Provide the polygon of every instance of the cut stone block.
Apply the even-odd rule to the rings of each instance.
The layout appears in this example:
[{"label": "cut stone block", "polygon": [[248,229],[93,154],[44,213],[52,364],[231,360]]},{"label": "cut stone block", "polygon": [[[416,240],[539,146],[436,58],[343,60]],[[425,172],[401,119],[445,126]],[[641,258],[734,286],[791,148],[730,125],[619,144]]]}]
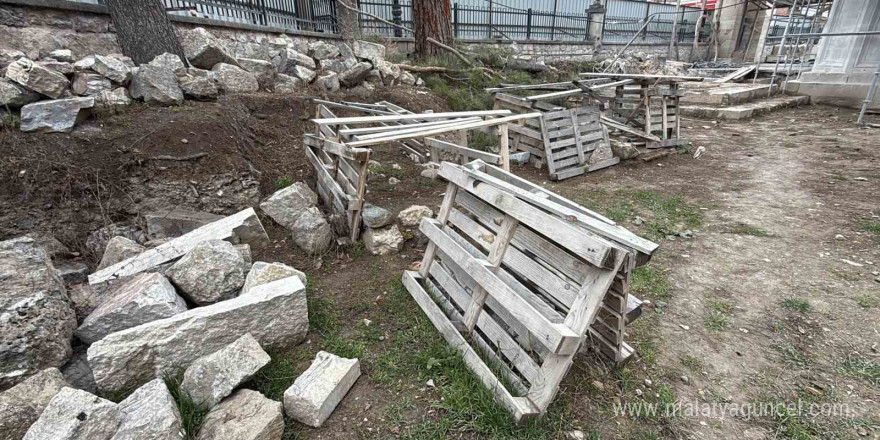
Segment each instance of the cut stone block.
[{"label": "cut stone block", "polygon": [[21,107],[21,131],[28,132],[66,133],[71,131],[76,124],[85,120],[90,114],[90,109],[95,106],[95,99],[91,97],[76,97],[78,98],[61,99],[35,102]]},{"label": "cut stone block", "polygon": [[313,427],[320,427],[332,413],[360,376],[359,359],[345,359],[321,350],[306,371],[296,379],[293,385],[285,391],[283,398],[285,413],[290,417],[300,422]]},{"label": "cut stone block", "polygon": [[180,387],[183,392],[187,393],[196,404],[211,408],[218,404],[224,398],[228,396],[241,384],[247,381],[263,367],[271,361],[270,357],[260,346],[251,334],[246,334],[233,343],[213,353],[198,359],[186,370]]},{"label": "cut stone block", "polygon": [[223,219],[223,216],[218,215],[205,212],[193,211],[183,208],[176,207],[172,209],[148,213],[144,215],[147,230],[147,234],[150,239],[167,238],[175,238],[181,236],[207,224]]},{"label": "cut stone block", "polygon": [[374,255],[390,255],[395,254],[401,250],[405,240],[397,225],[392,225],[378,229],[368,228],[363,232],[363,241],[366,249]]},{"label": "cut stone block", "polygon": [[255,287],[292,276],[298,277],[304,285],[307,284],[307,277],[304,273],[294,268],[281,263],[277,263],[255,262],[252,267],[247,276],[241,292],[242,296]]},{"label": "cut stone block", "polygon": [[138,388],[135,392],[118,404],[120,421],[119,426],[112,440],[178,440],[182,438],[181,418],[176,403],[162,378],[157,378]]},{"label": "cut stone block", "polygon": [[250,289],[249,294],[208,306],[196,308],[169,318],[149,323],[111,334],[89,347],[88,358],[99,390],[103,393],[113,393],[136,387],[168,372],[175,372],[190,366],[196,359],[214,352],[233,342],[241,335],[249,333],[268,351],[289,348],[304,340],[308,329],[308,313],[304,286],[298,277],[290,277]]},{"label": "cut stone block", "polygon": [[248,268],[240,252],[231,243],[221,240],[208,240],[199,244],[164,272],[185,297],[200,306],[208,305],[231,298],[239,292],[244,283]]},{"label": "cut stone block", "polygon": [[0,440],[20,440],[25,434],[30,426],[38,419],[49,402],[61,388],[68,386],[61,372],[56,368],[49,368],[29,378],[8,390],[0,394]]},{"label": "cut stone block", "polygon": [[145,273],[137,275],[118,289],[113,296],[96,308],[84,321],[76,332],[76,336],[85,343],[91,344],[112,333],[153,321],[173,316],[186,311],[187,307],[185,301],[178,295],[169,281],[163,276],[157,273]]},{"label": "cut stone block", "polygon": [[146,250],[143,246],[134,241],[122,236],[114,236],[108,241],[101,260],[97,268],[98,271],[138,255]]},{"label": "cut stone block", "polygon": [[108,440],[113,436],[117,429],[119,421],[118,409],[116,404],[86,392],[68,387],[64,387],[52,398],[37,421],[32,425],[24,436],[23,440]]},{"label": "cut stone block", "polygon": [[281,403],[264,397],[260,392],[246,389],[241,389],[212,409],[205,418],[196,440],[281,440],[284,429],[284,423]]}]

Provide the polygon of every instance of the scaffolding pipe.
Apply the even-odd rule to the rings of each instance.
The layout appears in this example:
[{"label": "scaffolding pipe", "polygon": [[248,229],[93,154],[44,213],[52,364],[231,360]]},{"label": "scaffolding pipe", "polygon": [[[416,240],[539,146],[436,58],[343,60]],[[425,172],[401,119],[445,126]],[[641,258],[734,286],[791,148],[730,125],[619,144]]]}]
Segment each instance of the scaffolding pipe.
[{"label": "scaffolding pipe", "polygon": [[[791,74],[791,70],[798,55],[798,48],[801,38],[801,34],[797,34],[797,37],[794,41],[793,47],[795,58],[794,56],[789,64],[788,59],[788,55],[790,51],[786,51],[786,76],[782,84],[781,94],[785,94],[789,78]],[[803,29],[803,23],[807,20],[810,8],[810,4],[805,5],[800,5],[804,9],[801,15],[801,19],[798,23],[798,28],[799,30]],[[799,71],[803,70],[801,64],[799,64]]]},{"label": "scaffolding pipe", "polygon": [[858,118],[858,124],[862,126],[867,126],[878,127],[874,124],[868,124],[864,122],[864,117],[867,111],[868,107],[873,101],[873,97],[878,80],[880,77],[880,65],[874,73],[871,83],[869,87]]},{"label": "scaffolding pipe", "polygon": [[773,12],[776,7],[776,0],[773,0],[771,8],[769,10],[769,17],[767,17],[767,30],[764,34],[764,40],[763,38],[761,49],[758,55],[758,59],[756,65],[755,73],[752,84],[756,83],[759,73],[761,64],[763,63],[765,55],[764,54],[769,37],[770,27],[773,17]]},{"label": "scaffolding pipe", "polygon": [[[785,51],[786,43],[792,21],[790,18],[786,24],[780,45],[780,51],[776,58],[767,96],[769,98],[772,94],[775,81],[777,77],[780,59],[781,59],[784,53],[787,58],[787,52]],[[794,10],[800,2],[799,0],[795,0],[792,6],[789,10],[790,11]],[[755,69],[759,71],[759,67]]]},{"label": "scaffolding pipe", "polygon": [[[797,80],[800,80],[802,74],[804,69],[802,67],[804,62],[804,58],[806,58],[806,62],[809,62],[810,54],[812,50],[814,43],[815,37],[808,37],[808,41],[804,53],[800,58],[799,63],[801,67],[798,71]],[[810,29],[810,33],[814,33],[817,25],[824,13],[825,5],[827,0],[821,0],[820,5],[812,21]]]}]

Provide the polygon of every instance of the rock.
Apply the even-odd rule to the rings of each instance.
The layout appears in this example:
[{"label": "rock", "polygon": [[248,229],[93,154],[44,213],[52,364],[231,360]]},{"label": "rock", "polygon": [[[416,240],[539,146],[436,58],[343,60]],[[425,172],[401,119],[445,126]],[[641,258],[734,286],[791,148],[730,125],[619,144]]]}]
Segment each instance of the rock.
[{"label": "rock", "polygon": [[131,81],[131,85],[129,90],[132,97],[136,99],[143,99],[148,104],[168,106],[175,105],[181,105],[184,100],[184,96],[178,84],[177,78],[173,71],[152,65],[151,64],[141,65]]},{"label": "rock", "polygon": [[179,289],[181,294],[199,306],[208,305],[234,297],[240,290],[244,283],[246,273],[248,269],[241,254],[231,243],[221,240],[207,240],[200,243],[166,270],[166,274]]},{"label": "rock", "polygon": [[92,73],[78,72],[74,76],[71,86],[71,92],[76,95],[85,96],[90,96],[99,94],[104,91],[112,89],[112,82],[101,75]]},{"label": "rock", "polygon": [[358,359],[345,359],[321,350],[308,369],[295,380],[294,384],[285,391],[283,399],[285,413],[290,417],[304,424],[314,427],[320,427],[332,413],[360,376],[360,367]]},{"label": "rock", "polygon": [[178,79],[178,85],[181,89],[185,97],[197,100],[207,101],[216,99],[219,93],[216,83],[212,77],[205,77],[186,75]]},{"label": "rock", "polygon": [[247,292],[255,287],[275,281],[293,276],[298,277],[303,284],[307,284],[307,277],[304,273],[294,268],[281,263],[276,263],[256,262],[253,265],[246,278],[245,283],[241,291],[241,295],[247,294]]},{"label": "rock", "polygon": [[368,42],[360,40],[355,40],[353,44],[353,49],[354,53],[357,58],[370,61],[371,64],[375,66],[384,61],[385,55],[385,46],[375,43]]},{"label": "rock", "polygon": [[361,213],[361,218],[366,226],[374,229],[383,227],[391,224],[394,220],[393,214],[384,208],[367,203]]},{"label": "rock", "polygon": [[262,394],[256,391],[245,389],[241,389],[209,411],[195,440],[281,440],[284,430],[282,403],[265,398]]},{"label": "rock", "polygon": [[121,236],[114,236],[108,241],[99,265],[97,266],[97,270],[101,270],[140,254],[146,250],[143,246],[128,238]]},{"label": "rock", "polygon": [[384,84],[381,74],[378,70],[373,69],[369,71],[365,79],[366,82],[379,86]]},{"label": "rock", "polygon": [[238,62],[241,67],[255,76],[260,88],[265,89],[273,86],[277,72],[275,67],[271,62],[262,60],[242,58],[238,58]]},{"label": "rock", "polygon": [[335,92],[339,90],[340,86],[339,75],[333,72],[329,72],[328,74],[318,77],[317,82],[320,85],[329,92]]},{"label": "rock", "polygon": [[317,195],[303,182],[296,182],[296,183],[277,191],[260,204],[260,209],[277,223],[290,230],[296,222],[299,217],[306,209],[317,206]]},{"label": "rock", "polygon": [[50,233],[32,232],[34,233],[27,234],[26,237],[33,239],[37,245],[43,248],[51,259],[65,258],[71,256],[71,252],[69,248],[62,243]]},{"label": "rock", "polygon": [[179,56],[167,52],[157,56],[151,61],[148,64],[157,68],[168,70],[172,71],[175,75],[180,76],[187,74],[187,68]]},{"label": "rock", "polygon": [[64,387],[52,398],[38,419],[28,430],[23,440],[107,440],[113,436],[117,429],[119,421],[118,409],[116,404],[83,391]]},{"label": "rock", "polygon": [[293,240],[296,245],[303,250],[311,254],[317,254],[322,252],[328,248],[333,239],[333,232],[331,227],[317,207],[311,207],[302,212],[290,229],[292,233]]},{"label": "rock", "polygon": [[390,177],[388,180],[388,184],[393,186],[398,184],[399,182],[400,184],[400,180],[394,177]]},{"label": "rock", "polygon": [[157,378],[140,387],[132,394],[118,404],[119,418],[118,428],[111,440],[178,440],[182,438],[181,416],[173,398],[163,379]]},{"label": "rock", "polygon": [[271,361],[270,357],[260,346],[251,334],[246,334],[234,342],[223,348],[213,353],[198,359],[186,370],[181,383],[181,390],[189,395],[196,404],[210,409],[219,403],[224,398],[228,396],[241,384],[247,381],[263,367]]},{"label": "rock", "polygon": [[156,211],[145,214],[144,218],[146,225],[147,235],[150,239],[169,238],[174,238],[179,237],[196,229],[224,218],[224,216],[204,212],[194,211],[180,207],[175,207],[168,210]]},{"label": "rock", "polygon": [[229,93],[251,93],[259,90],[259,84],[255,75],[241,68],[231,64],[223,63],[218,63],[212,70],[219,89],[224,92]]},{"label": "rock", "polygon": [[374,255],[390,255],[398,253],[402,248],[405,240],[396,224],[391,225],[380,229],[367,228],[363,235],[363,241],[366,249]]},{"label": "rock", "polygon": [[91,112],[81,110],[88,110],[94,107],[96,101],[91,97],[62,99],[34,102],[21,108],[21,131],[27,132],[64,133],[70,132],[76,124],[88,118]]},{"label": "rock", "polygon": [[439,175],[439,171],[437,169],[433,168],[425,168],[420,174],[420,176],[433,180],[437,179]]},{"label": "rock", "polygon": [[48,59],[49,58],[62,62],[67,62],[72,63],[74,60],[72,51],[68,49],[59,49],[51,51],[48,55]]},{"label": "rock", "polygon": [[292,77],[288,75],[284,74],[278,74],[274,86],[274,91],[277,93],[294,93],[298,91],[303,85],[303,81],[298,78]]},{"label": "rock", "polygon": [[359,62],[350,69],[340,74],[339,79],[340,84],[346,87],[353,87],[361,83],[366,77],[372,68],[371,64],[367,62]]},{"label": "rock", "polygon": [[74,68],[74,71],[78,72],[85,71],[94,71],[93,68],[95,63],[95,59],[94,55],[90,55],[78,61],[73,64]]},{"label": "rock", "polygon": [[294,66],[294,67],[290,74],[307,84],[311,83],[316,77],[316,72],[312,70],[302,66]]},{"label": "rock", "polygon": [[111,224],[92,232],[86,240],[86,245],[87,251],[97,259],[102,257],[107,245],[112,238],[116,236],[121,236],[138,243],[146,242],[146,235],[141,232],[137,227],[123,225]]},{"label": "rock", "polygon": [[100,106],[112,108],[123,107],[131,105],[133,101],[129,94],[127,89],[123,87],[119,87],[113,90],[104,90],[95,96],[96,102]]},{"label": "rock", "polygon": [[34,63],[45,68],[66,76],[74,73],[74,68],[71,63],[54,60],[44,60]]},{"label": "rock", "polygon": [[340,53],[340,57],[345,65],[349,68],[357,63],[357,59],[351,46],[344,42],[339,42],[336,44]]},{"label": "rock", "polygon": [[354,65],[347,65],[344,60],[338,59],[320,60],[320,70],[327,72],[341,73],[351,68]]},{"label": "rock", "polygon": [[37,93],[29,90],[6,78],[0,78],[0,108],[4,108],[8,107],[14,109],[37,101],[42,97]]},{"label": "rock", "polygon": [[618,157],[622,160],[629,160],[634,158],[638,156],[641,152],[634,146],[628,142],[622,142],[611,138],[610,142],[610,146],[614,156]]},{"label": "rock", "polygon": [[384,84],[388,86],[393,84],[400,78],[401,72],[400,68],[396,65],[392,63],[383,60],[374,66],[376,70],[378,70],[382,78]]},{"label": "rock", "polygon": [[333,58],[339,56],[340,52],[338,47],[330,43],[321,40],[310,43],[308,46],[308,52],[311,57],[319,61]]},{"label": "rock", "polygon": [[510,163],[513,164],[520,165],[527,164],[530,158],[530,152],[526,151],[522,151],[524,152],[511,153],[509,157]]},{"label": "rock", "polygon": [[401,83],[412,86],[416,84],[416,79],[410,72],[402,70],[401,72],[400,79]]},{"label": "rock", "polygon": [[135,276],[120,287],[114,292],[113,296],[96,308],[84,321],[75,334],[79,339],[87,344],[91,344],[103,338],[109,334],[149,322],[173,316],[186,311],[187,307],[185,301],[178,295],[169,281],[163,276],[157,273],[142,273]]},{"label": "rock", "polygon": [[63,282],[68,286],[85,282],[87,281],[87,277],[89,273],[89,267],[86,263],[78,261],[66,261],[55,265],[57,271]]},{"label": "rock", "polygon": [[317,68],[315,60],[308,56],[297,51],[292,47],[287,47],[273,60],[278,72],[288,74],[292,73],[295,66],[301,66],[313,70]]},{"label": "rock", "polygon": [[203,28],[199,27],[186,32],[181,43],[183,47],[185,56],[189,61],[192,66],[210,70],[217,64],[222,63],[236,65],[237,63],[235,59],[225,45]]},{"label": "rock", "polygon": [[0,242],[0,322],[0,389],[5,389],[46,368],[62,366],[72,353],[70,342],[76,323],[74,312],[70,307],[64,285],[54,268],[45,250],[31,238],[21,237]]},{"label": "rock", "polygon": [[[103,76],[118,84],[127,84],[132,78],[132,72],[130,67],[123,61],[119,58],[108,56],[94,55],[94,65],[90,68]],[[144,66],[140,66],[142,71]]]},{"label": "rock", "polygon": [[88,361],[93,370],[99,390],[106,393],[113,393],[140,385],[175,368],[185,368],[198,358],[214,352],[236,340],[241,335],[249,333],[267,350],[276,350],[288,348],[303,341],[308,330],[308,316],[304,286],[296,276],[252,288],[248,294],[212,305],[193,309],[175,316],[114,333],[89,347]]},{"label": "rock", "polygon": [[237,251],[241,254],[246,266],[252,266],[252,255],[251,248],[249,244],[241,244],[239,245],[234,245]]},{"label": "rock", "polygon": [[417,227],[420,225],[422,217],[426,217],[430,218],[433,217],[433,211],[425,206],[414,205],[398,213],[398,220],[402,226],[409,227]]},{"label": "rock", "polygon": [[54,99],[61,97],[69,85],[69,81],[64,75],[36,64],[28,58],[19,58],[7,66],[5,77],[33,91]]},{"label": "rock", "polygon": [[86,350],[86,346],[81,346],[74,350],[74,354],[70,361],[62,367],[61,371],[66,381],[74,388],[89,392],[93,394],[97,393],[97,388],[95,382],[93,373],[88,363]]},{"label": "rock", "polygon": [[0,49],[0,72],[4,69],[10,64],[15,61],[21,58],[26,58],[27,55],[23,52],[18,50],[10,49]]},{"label": "rock", "polygon": [[58,368],[50,368],[42,371],[0,394],[0,421],[0,440],[20,440],[25,434],[30,426],[37,421],[44,409],[57,392],[68,385]]}]

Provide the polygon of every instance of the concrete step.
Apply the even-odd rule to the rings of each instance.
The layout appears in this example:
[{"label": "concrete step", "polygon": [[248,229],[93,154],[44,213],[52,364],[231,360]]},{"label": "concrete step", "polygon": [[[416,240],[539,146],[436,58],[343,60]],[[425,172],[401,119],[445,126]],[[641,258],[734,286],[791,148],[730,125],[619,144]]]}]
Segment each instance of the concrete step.
[{"label": "concrete step", "polygon": [[747,119],[772,112],[779,109],[809,104],[810,100],[810,96],[795,96],[783,95],[737,105],[727,106],[681,105],[681,111],[684,116],[715,120],[738,120]]},{"label": "concrete step", "polygon": [[[733,105],[742,104],[766,97],[770,88],[769,84],[753,84],[749,83],[696,83],[685,87],[685,95],[681,99],[681,104],[708,105],[712,106]],[[773,87],[774,92],[780,88],[776,83]]]}]

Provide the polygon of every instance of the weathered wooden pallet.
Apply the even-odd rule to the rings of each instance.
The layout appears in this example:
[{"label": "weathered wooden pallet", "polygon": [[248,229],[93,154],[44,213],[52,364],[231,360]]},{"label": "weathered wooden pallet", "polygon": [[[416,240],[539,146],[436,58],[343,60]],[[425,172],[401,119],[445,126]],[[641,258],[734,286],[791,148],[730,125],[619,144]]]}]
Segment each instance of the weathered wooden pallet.
[{"label": "weathered wooden pallet", "polygon": [[600,122],[600,114],[598,108],[590,107],[580,108],[544,113],[542,134],[544,138],[545,154],[551,180],[561,180],[586,173],[590,168],[588,163],[593,151],[603,142],[608,142],[607,135]]},{"label": "weathered wooden pallet", "polygon": [[465,166],[444,162],[439,174],[449,182],[437,219],[423,219],[420,229],[430,240],[418,272],[406,271],[402,278],[406,288],[450,345],[458,349],[467,365],[517,421],[542,415],[551,403],[580,346],[589,337],[596,341],[601,353],[620,363],[633,353],[623,340],[628,313],[627,281],[634,266],[646,262],[657,245],[636,236],[603,217],[513,175],[477,160]]},{"label": "weathered wooden pallet", "polygon": [[676,145],[687,142],[680,138],[680,117],[679,104],[682,93],[679,88],[679,82],[672,81],[661,86],[649,80],[639,80],[635,86],[618,86],[615,91],[615,98],[609,102],[612,110],[612,118],[623,124],[628,124],[635,130],[641,132],[641,136],[648,140],[647,147],[654,148]]}]

